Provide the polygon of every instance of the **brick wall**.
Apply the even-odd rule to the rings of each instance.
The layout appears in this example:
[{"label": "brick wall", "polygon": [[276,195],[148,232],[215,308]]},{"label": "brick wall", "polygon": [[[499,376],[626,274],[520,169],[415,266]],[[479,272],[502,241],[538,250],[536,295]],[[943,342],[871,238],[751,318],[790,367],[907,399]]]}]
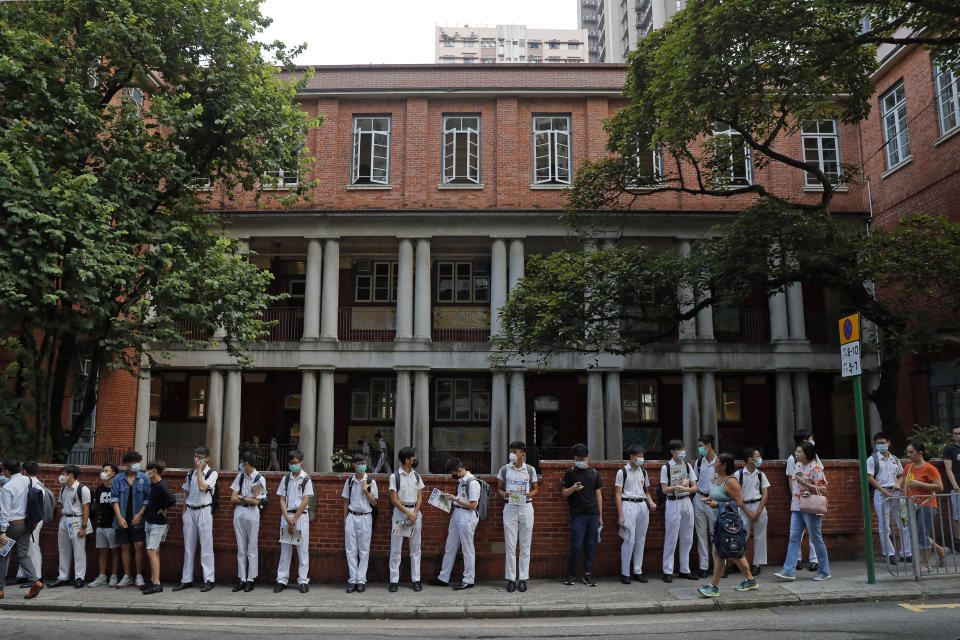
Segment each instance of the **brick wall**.
[{"label": "brick wall", "polygon": [[[560,495],[560,481],[568,462],[544,462],[539,494],[535,499],[535,522],[530,576],[537,578],[562,576],[565,572],[568,547],[568,507]],[[315,582],[346,582],[342,516],[342,490],[346,474],[312,474],[318,501],[318,514],[310,530],[311,580]],[[864,549],[859,494],[858,466],[855,461],[841,460],[826,462],[831,511],[824,523],[826,544],[832,559],[861,557]],[[783,462],[770,462],[763,467],[772,483],[768,505],[770,519],[768,541],[770,564],[775,567],[786,554],[789,500]],[[217,578],[227,583],[236,576],[236,549],[229,495],[234,473],[224,473],[218,484],[221,508],[215,516],[214,536]],[[501,501],[493,499],[488,519],[480,524],[476,532],[477,574],[480,579],[502,579],[504,567]],[[604,483],[604,533],[597,549],[595,572],[599,575],[617,575],[619,568],[619,542],[612,483],[619,463],[597,463]],[[274,495],[283,474],[265,473],[271,498],[262,520],[260,539],[261,581],[274,580],[279,554],[279,501]],[[439,571],[447,530],[448,515],[426,504],[423,509],[423,580],[435,576]],[[387,477],[375,476],[382,498],[372,542],[369,578],[371,582],[386,582],[388,573],[390,514],[386,489]],[[180,519],[183,506],[171,508],[171,530],[161,550],[164,581],[179,581],[182,564],[182,537]],[[653,514],[647,538],[644,571],[655,574],[660,572],[664,526],[662,510]],[[45,573],[50,576],[56,566],[56,527],[48,524],[41,534]],[[427,489],[453,490],[455,484],[448,476],[423,476]],[[167,482],[177,494],[186,471],[175,469],[164,474]],[[40,475],[48,487],[56,488],[57,467],[46,465]],[[80,479],[94,485],[98,469],[86,467]],[[93,578],[96,570],[92,540],[88,548],[88,564]],[[648,464],[652,484],[659,481],[659,464]],[[400,580],[409,580],[408,561],[404,555]],[[461,570],[459,559],[453,575]]]}]

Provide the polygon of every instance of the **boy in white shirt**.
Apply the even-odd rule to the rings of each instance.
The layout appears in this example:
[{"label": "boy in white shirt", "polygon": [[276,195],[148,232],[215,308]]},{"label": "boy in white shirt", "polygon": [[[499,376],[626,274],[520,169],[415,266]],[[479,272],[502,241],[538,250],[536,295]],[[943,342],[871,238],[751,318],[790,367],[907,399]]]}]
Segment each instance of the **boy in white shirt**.
[{"label": "boy in white shirt", "polygon": [[670,583],[673,579],[674,555],[679,543],[679,577],[690,580],[697,580],[696,576],[692,575],[689,568],[689,559],[694,533],[694,510],[692,499],[697,492],[697,476],[692,466],[686,462],[686,448],[681,440],[672,440],[667,444],[671,454],[671,459],[661,467],[660,480],[661,488],[666,497],[665,516],[665,535],[662,564],[664,582]]},{"label": "boy in white shirt", "polygon": [[479,480],[465,468],[459,458],[449,458],[444,465],[445,472],[451,475],[458,482],[456,495],[447,493],[443,496],[453,504],[453,510],[450,520],[441,571],[438,578],[431,580],[430,584],[436,586],[449,586],[449,582],[458,550],[462,549],[463,559],[463,577],[461,582],[454,586],[454,590],[462,590],[472,588],[475,580],[475,559],[474,536],[479,519],[476,509],[480,498],[480,487]]},{"label": "boy in white shirt", "polygon": [[621,547],[621,583],[630,585],[631,577],[642,584],[648,582],[642,570],[644,548],[650,513],[656,509],[656,504],[652,499],[649,492],[650,483],[647,472],[643,469],[644,461],[644,450],[639,444],[631,444],[627,450],[629,464],[617,471],[615,482],[615,498],[623,540]]},{"label": "boy in white shirt", "polygon": [[890,439],[884,432],[878,432],[874,437],[875,453],[868,458],[866,464],[869,484],[873,487],[873,504],[878,523],[878,532],[882,553],[893,566],[897,563],[897,550],[890,537],[890,521],[894,520],[899,529],[901,545],[900,558],[906,558],[911,556],[910,538],[899,516],[898,502],[884,500],[897,495],[896,486],[904,471],[901,461],[889,451]]},{"label": "boy in white shirt", "polygon": [[78,481],[79,467],[72,465],[66,465],[61,469],[59,480],[61,487],[58,498],[61,505],[61,517],[58,527],[58,543],[59,557],[58,580],[46,586],[53,588],[70,584],[70,568],[73,563],[74,575],[73,587],[83,588],[86,569],[86,536],[89,519],[92,496],[90,489]]},{"label": "boy in white shirt", "polygon": [[[505,577],[507,581],[507,591],[511,593],[518,589],[523,593],[527,589],[534,514],[532,499],[538,492],[538,477],[533,467],[525,463],[526,450],[525,443],[515,440],[509,446],[509,462],[498,471],[498,494],[504,499],[503,524],[504,529],[506,558]],[[517,551],[519,546],[519,563]]]},{"label": "boy in white shirt", "polygon": [[281,543],[281,551],[274,593],[279,593],[287,587],[293,548],[297,546],[298,558],[298,588],[301,593],[307,593],[309,589],[309,525],[308,504],[314,493],[311,479],[302,468],[303,453],[298,450],[293,450],[288,453],[288,467],[290,472],[281,481],[277,491],[280,501],[282,517],[281,526],[281,539],[285,536],[293,537],[299,533],[299,542]]},{"label": "boy in white shirt", "polygon": [[422,491],[425,487],[421,477],[415,470],[418,465],[416,449],[412,447],[403,447],[398,453],[400,468],[393,474],[389,476],[389,497],[393,506],[392,523],[394,528],[398,524],[409,529],[410,536],[391,534],[391,549],[389,563],[390,580],[389,591],[393,593],[398,590],[400,564],[403,540],[407,538],[409,547],[411,580],[414,592],[422,591],[420,576],[422,516],[420,512],[423,498]]},{"label": "boy in white shirt", "polygon": [[767,565],[767,531],[768,515],[765,508],[768,498],[769,480],[759,468],[762,464],[762,457],[760,451],[755,447],[746,447],[743,454],[745,466],[736,472],[735,476],[741,485],[742,497],[745,507],[740,509],[740,515],[746,529],[748,538],[753,535],[753,561],[751,565],[751,573],[754,577],[759,574],[762,566]]},{"label": "boy in white shirt", "polygon": [[231,503],[235,505],[233,520],[233,524],[237,541],[238,581],[234,584],[232,592],[242,591],[249,592],[254,589],[254,581],[258,575],[258,539],[260,524],[260,504],[267,499],[267,488],[265,479],[255,468],[256,458],[252,452],[244,452],[240,457],[239,472],[231,486]]},{"label": "boy in white shirt", "polygon": [[693,499],[695,531],[696,535],[699,565],[698,577],[705,578],[709,575],[709,565],[712,554],[710,541],[716,517],[713,510],[700,498],[708,498],[714,482],[714,466],[717,460],[717,455],[715,451],[715,438],[710,434],[701,434],[698,439],[698,453],[699,457],[695,466],[697,478],[697,499]]},{"label": "boy in white shirt", "polygon": [[353,454],[353,465],[355,474],[347,478],[341,496],[345,499],[344,508],[345,547],[349,573],[349,582],[346,593],[365,592],[366,577],[373,524],[373,508],[377,506],[378,492],[375,480],[367,475],[366,457],[362,454]]}]

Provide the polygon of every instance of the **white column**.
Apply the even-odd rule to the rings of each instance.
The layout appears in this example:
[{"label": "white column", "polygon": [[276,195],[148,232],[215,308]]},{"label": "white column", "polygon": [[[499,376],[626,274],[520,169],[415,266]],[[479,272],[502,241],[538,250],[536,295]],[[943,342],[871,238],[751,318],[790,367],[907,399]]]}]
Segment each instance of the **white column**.
[{"label": "white column", "polygon": [[793,437],[795,430],[793,396],[790,372],[776,372],[776,413],[778,446],[780,450],[779,455],[784,459],[794,451]]},{"label": "white column", "polygon": [[491,338],[499,333],[500,327],[499,310],[506,303],[507,295],[507,260],[506,245],[504,239],[493,239],[491,249],[491,262],[490,295],[491,304],[490,311],[490,330]]},{"label": "white column", "polygon": [[799,283],[792,283],[786,287],[786,302],[788,314],[788,325],[790,338],[794,340],[806,340],[805,325],[805,318],[803,300],[802,285]]},{"label": "white column", "polygon": [[524,240],[520,239],[511,239],[509,247],[509,259],[508,263],[509,269],[509,274],[508,278],[509,284],[509,292],[513,292],[519,280],[524,276],[525,260]]},{"label": "white column", "polygon": [[[416,247],[415,289],[414,312],[414,340],[427,341],[432,340],[431,324],[431,248],[429,239],[422,238],[417,240]],[[425,453],[419,458],[422,465],[428,461]]]},{"label": "white column", "polygon": [[141,364],[139,371],[136,408],[134,449],[146,455],[149,438],[151,392],[151,369]]},{"label": "white column", "polygon": [[226,382],[221,461],[221,468],[228,470],[236,469],[239,462],[239,449],[241,434],[241,393],[242,377],[240,369],[231,369],[226,371]]},{"label": "white column", "polygon": [[[680,312],[685,313],[694,307],[694,293],[692,287],[688,285],[680,285],[678,293],[680,300]],[[680,321],[679,325],[678,334],[679,340],[690,340],[696,338],[696,322],[694,318],[684,320]],[[689,255],[691,248],[689,240],[680,240],[678,244],[678,253],[682,259]]]},{"label": "white column", "polygon": [[338,340],[338,324],[339,274],[339,239],[328,239],[325,243],[325,249],[323,257],[321,324],[321,338],[325,340]]},{"label": "white column", "polygon": [[430,474],[430,438],[429,376],[427,370],[419,370],[414,372],[413,417],[413,441],[418,453],[418,458],[420,460],[419,471],[422,475]]},{"label": "white column", "polygon": [[334,369],[320,370],[317,415],[316,458],[316,472],[332,472],[332,462],[330,458],[333,452],[334,444]]},{"label": "white column", "polygon": [[867,377],[868,383],[863,391],[864,399],[868,406],[868,417],[871,440],[879,432],[883,430],[882,420],[877,406],[870,398],[870,393],[877,389],[880,383],[880,377],[879,373],[870,373]]},{"label": "white column", "polygon": [[715,377],[713,372],[704,372],[700,374],[701,382],[700,412],[701,422],[700,427],[701,433],[713,435],[717,443],[719,443],[718,434],[716,396]]},{"label": "white column", "polygon": [[398,253],[398,259],[396,321],[396,341],[410,341],[413,336],[414,274],[413,242],[409,239],[404,238],[399,240]]},{"label": "white column", "polygon": [[606,458],[612,460],[619,460],[623,454],[624,445],[623,438],[622,409],[620,372],[612,371],[606,373],[604,403],[605,448]]},{"label": "white column", "polygon": [[525,371],[512,371],[510,375],[509,388],[509,441],[526,441],[526,408],[525,385]]},{"label": "white column", "polygon": [[787,316],[786,297],[784,293],[775,293],[768,298],[768,302],[770,313],[770,325],[771,341],[777,341],[789,339],[789,330]]},{"label": "white column", "polygon": [[302,462],[307,472],[313,472],[315,468],[316,432],[317,413],[316,409],[317,393],[317,371],[310,369],[303,369],[302,374],[301,400],[299,428],[300,435],[298,446],[305,456]]},{"label": "white column", "polygon": [[795,372],[792,374],[795,426],[795,431],[807,431],[812,432],[812,420],[810,400],[809,381],[807,372]]},{"label": "white column", "polygon": [[322,262],[322,249],[321,240],[314,238],[308,239],[305,281],[304,308],[304,326],[303,339],[319,339],[320,323]]},{"label": "white column", "polygon": [[696,318],[697,338],[701,340],[714,340],[714,331],[712,310],[712,306],[707,306],[697,312]]},{"label": "white column", "polygon": [[396,391],[394,437],[394,468],[399,468],[399,460],[396,454],[402,448],[408,446],[414,446],[412,430],[412,397],[411,372],[407,370],[397,370],[396,374],[397,378]]},{"label": "white column", "polygon": [[698,377],[696,372],[682,372],[682,430],[685,446],[689,451],[693,451],[700,428],[700,419]]},{"label": "white column", "polygon": [[590,458],[594,460],[606,460],[605,447],[604,420],[603,374],[597,371],[589,371],[587,375],[587,442]]},{"label": "white column", "polygon": [[220,458],[223,423],[224,379],[222,371],[212,368],[209,373],[209,379],[207,393],[207,406],[206,445],[210,451],[210,466],[215,469],[220,468]]},{"label": "white column", "polygon": [[495,473],[507,461],[508,431],[508,404],[506,374],[502,372],[494,372],[491,378],[491,415],[490,438],[490,459],[491,473]]}]

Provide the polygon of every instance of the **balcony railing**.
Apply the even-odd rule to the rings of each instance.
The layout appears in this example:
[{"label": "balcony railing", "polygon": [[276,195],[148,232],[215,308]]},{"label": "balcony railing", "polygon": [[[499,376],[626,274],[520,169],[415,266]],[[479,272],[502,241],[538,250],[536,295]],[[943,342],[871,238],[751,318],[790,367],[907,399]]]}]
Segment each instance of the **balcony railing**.
[{"label": "balcony railing", "polygon": [[489,342],[490,326],[490,313],[488,308],[460,308],[442,307],[433,309],[432,340],[438,342]]},{"label": "balcony railing", "polygon": [[392,308],[343,308],[339,309],[338,338],[342,341],[362,341],[381,342],[394,341],[396,333],[396,310]]},{"label": "balcony railing", "polygon": [[175,322],[175,327],[178,332],[186,338],[193,340],[198,340],[202,341],[210,339],[211,334],[208,330],[200,328],[200,323],[196,321],[188,320]]},{"label": "balcony railing", "polygon": [[734,318],[735,322],[718,321],[718,314],[714,313],[714,337],[718,343],[729,344],[764,344],[770,342],[770,313],[765,310],[741,310]]},{"label": "balcony railing", "polygon": [[268,341],[299,341],[303,335],[304,325],[304,313],[302,308],[296,307],[277,307],[264,310],[263,315],[264,322],[277,321],[274,325],[269,328],[269,335],[264,338]]},{"label": "balcony railing", "polygon": [[823,312],[807,312],[805,315],[805,324],[806,336],[812,344],[839,346],[839,337],[838,326],[836,318],[839,314],[829,315]]},{"label": "balcony railing", "polygon": [[625,342],[629,344],[674,343],[678,341],[678,323],[666,321],[651,321],[649,322],[631,322],[625,323],[622,333]]},{"label": "balcony railing", "polygon": [[466,468],[473,473],[478,474],[490,474],[490,451],[484,451],[432,450],[430,453],[430,468],[433,473],[442,473],[444,470],[444,465],[447,459],[453,457],[459,458]]}]

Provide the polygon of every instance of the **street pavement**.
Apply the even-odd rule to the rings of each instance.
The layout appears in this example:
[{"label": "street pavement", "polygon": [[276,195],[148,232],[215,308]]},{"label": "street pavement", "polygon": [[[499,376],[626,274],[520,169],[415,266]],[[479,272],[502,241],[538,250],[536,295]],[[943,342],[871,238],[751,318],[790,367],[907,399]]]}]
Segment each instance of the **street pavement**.
[{"label": "street pavement", "polygon": [[658,574],[651,575],[647,584],[622,585],[616,577],[601,578],[597,587],[563,585],[559,579],[530,580],[527,593],[507,593],[504,581],[480,583],[470,590],[460,591],[426,585],[421,593],[414,592],[409,584],[401,584],[398,593],[388,593],[386,584],[369,584],[365,593],[346,594],[343,584],[312,584],[308,594],[300,594],[295,587],[274,595],[270,584],[258,584],[251,593],[232,593],[229,583],[219,584],[211,591],[201,594],[196,588],[173,593],[169,584],[160,594],[142,595],[134,586],[121,590],[104,587],[76,589],[72,587],[45,589],[34,600],[22,600],[24,591],[12,585],[6,587],[6,598],[0,601],[0,613],[15,610],[168,616],[196,616],[241,618],[392,619],[529,618],[687,613],[834,603],[912,601],[946,597],[960,598],[960,575],[926,577],[919,583],[907,578],[894,578],[878,567],[878,584],[867,585],[863,562],[843,561],[832,563],[833,579],[823,582],[812,582],[813,572],[800,571],[796,582],[780,582],[773,574],[779,567],[766,567],[759,577],[760,589],[739,594],[733,590],[743,577],[734,573],[721,582],[721,597],[705,600],[696,591],[706,580],[691,581],[675,579],[671,585],[663,582]]}]

